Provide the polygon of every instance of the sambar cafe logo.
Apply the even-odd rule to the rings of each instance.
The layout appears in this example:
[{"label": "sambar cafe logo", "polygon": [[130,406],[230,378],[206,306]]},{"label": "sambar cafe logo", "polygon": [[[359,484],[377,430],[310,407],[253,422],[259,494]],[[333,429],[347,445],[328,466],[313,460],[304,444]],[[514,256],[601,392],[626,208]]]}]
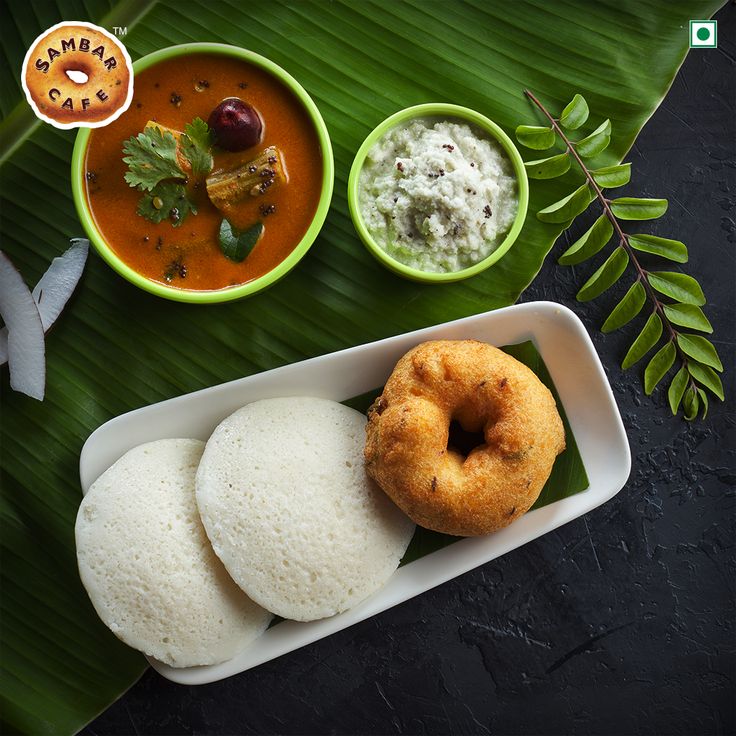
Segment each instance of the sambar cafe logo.
[{"label": "sambar cafe logo", "polygon": [[99,127],[109,124],[123,113],[130,105],[133,94],[133,72],[131,59],[123,44],[105,29],[83,21],[70,21],[56,24],[36,39],[25,56],[21,74],[22,85],[29,103],[38,117],[58,128]]},{"label": "sambar cafe logo", "polygon": [[717,20],[690,20],[689,25],[689,48],[717,48]]}]

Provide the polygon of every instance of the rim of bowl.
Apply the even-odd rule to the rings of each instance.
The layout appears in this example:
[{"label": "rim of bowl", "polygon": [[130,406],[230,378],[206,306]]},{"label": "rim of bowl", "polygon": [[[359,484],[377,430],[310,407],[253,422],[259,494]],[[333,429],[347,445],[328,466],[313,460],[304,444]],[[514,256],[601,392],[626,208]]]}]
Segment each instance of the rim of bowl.
[{"label": "rim of bowl", "polygon": [[[528,179],[521,154],[507,134],[491,119],[470,108],[450,103],[425,103],[403,109],[391,115],[372,130],[358,150],[351,168],[348,181],[348,202],[352,220],[360,238],[371,254],[380,262],[394,272],[411,280],[433,283],[458,281],[478,274],[500,260],[515,242],[523,226],[527,214],[529,193]],[[370,234],[363,220],[359,202],[359,177],[369,151],[376,141],[392,128],[415,117],[456,117],[473,123],[492,136],[501,146],[510,159],[518,183],[519,195],[518,209],[513,223],[504,239],[494,251],[481,261],[459,271],[435,273],[420,270],[402,263],[394,258],[379,246]]]},{"label": "rim of bowl", "polygon": [[91,130],[82,128],[76,136],[71,165],[73,199],[77,213],[83,227],[98,253],[117,273],[136,286],[150,293],[170,300],[192,303],[218,303],[236,300],[257,293],[270,286],[291,271],[307,252],[320,232],[329,211],[334,183],[334,160],[330,136],[323,118],[314,101],[298,81],[284,69],[266,57],[246,49],[226,44],[204,42],[177,45],[158,50],[142,57],[133,64],[134,74],[169,59],[188,54],[218,54],[242,59],[269,72],[295,95],[307,112],[316,132],[322,153],[323,174],[319,202],[311,222],[303,236],[286,258],[265,274],[244,284],[216,290],[188,290],[171,287],[143,276],[124,262],[107,243],[98,229],[88,206],[83,182],[85,158]]}]

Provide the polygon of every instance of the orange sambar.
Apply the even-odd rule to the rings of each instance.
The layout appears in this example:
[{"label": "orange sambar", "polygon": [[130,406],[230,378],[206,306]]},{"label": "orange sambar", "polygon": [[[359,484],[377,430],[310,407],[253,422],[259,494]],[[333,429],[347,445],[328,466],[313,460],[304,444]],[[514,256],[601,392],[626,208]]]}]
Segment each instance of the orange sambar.
[{"label": "orange sambar", "polygon": [[[313,123],[298,99],[281,82],[262,69],[243,60],[212,54],[194,54],[166,60],[135,75],[134,99],[129,109],[111,125],[91,131],[85,162],[86,196],[92,216],[104,240],[127,265],[147,278],[174,287],[191,290],[216,290],[247,283],[269,272],[289,255],[305,234],[315,214],[321,193],[322,153]],[[215,170],[255,158],[265,148],[274,144],[280,150],[288,177],[287,183],[276,186],[263,195],[250,196],[237,204],[237,214],[229,217],[236,227],[244,228],[261,221],[265,230],[254,249],[242,263],[233,262],[222,253],[217,240],[223,215],[208,199],[204,180],[189,188],[197,207],[197,215],[189,214],[177,228],[168,220],[155,224],[136,213],[142,193],[126,184],[122,147],[125,140],[143,131],[150,120],[180,131],[197,116],[206,121],[214,108],[227,97],[239,97],[257,110],[264,123],[263,140],[255,147],[235,154],[214,149]]]}]

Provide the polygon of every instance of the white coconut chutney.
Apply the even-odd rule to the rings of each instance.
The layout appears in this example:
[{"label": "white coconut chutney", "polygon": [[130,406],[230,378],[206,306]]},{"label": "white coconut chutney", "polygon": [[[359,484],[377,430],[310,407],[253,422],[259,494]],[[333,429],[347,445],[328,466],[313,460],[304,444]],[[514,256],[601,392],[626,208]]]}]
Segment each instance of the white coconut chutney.
[{"label": "white coconut chutney", "polygon": [[518,189],[511,162],[499,143],[475,127],[460,121],[417,119],[405,125],[393,128],[380,138],[369,151],[360,175],[359,201],[362,218],[375,242],[392,257],[405,265],[427,272],[451,272],[464,269],[484,259],[498,247],[511,227],[518,211]]}]

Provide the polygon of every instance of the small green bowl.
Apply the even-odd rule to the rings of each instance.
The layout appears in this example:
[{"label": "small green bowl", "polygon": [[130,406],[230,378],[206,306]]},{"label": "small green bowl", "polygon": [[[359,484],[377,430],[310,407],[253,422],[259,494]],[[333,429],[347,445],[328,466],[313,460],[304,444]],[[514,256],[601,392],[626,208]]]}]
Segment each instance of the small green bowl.
[{"label": "small green bowl", "polygon": [[328,130],[316,105],[304,88],[285,70],[265,57],[245,49],[218,43],[191,43],[166,48],[147,55],[133,64],[134,73],[138,73],[156,64],[176,57],[193,54],[218,54],[237,58],[259,67],[270,73],[290,90],[305,108],[314,126],[322,152],[323,175],[318,206],[311,223],[303,237],[287,257],[268,273],[245,284],[217,290],[186,290],[168,286],[144,277],[125,263],[106,242],[96,226],[88,206],[84,184],[86,152],[91,130],[82,128],[76,137],[72,160],[72,189],[76,210],[87,235],[102,258],[119,274],[138,287],[155,295],[176,301],[205,304],[230,301],[253,295],[270,286],[288,273],[304,256],[316,238],[327,216],[333,191],[334,173],[333,153]]},{"label": "small green bowl", "polygon": [[[437,103],[426,103],[404,109],[388,117],[371,132],[358,150],[351,169],[348,182],[348,203],[354,225],[361,239],[371,254],[380,262],[394,272],[406,278],[416,281],[433,283],[458,281],[478,274],[498,261],[510,248],[520,233],[527,214],[529,190],[527,176],[521,155],[511,140],[497,124],[474,110],[453,104]],[[451,118],[460,119],[475,125],[494,138],[502,147],[511,161],[518,183],[519,204],[515,220],[505,238],[494,251],[481,261],[459,271],[438,273],[422,271],[404,264],[394,258],[379,246],[369,232],[360,213],[359,194],[359,180],[361,171],[368,153],[376,141],[392,128],[415,118]]]}]

